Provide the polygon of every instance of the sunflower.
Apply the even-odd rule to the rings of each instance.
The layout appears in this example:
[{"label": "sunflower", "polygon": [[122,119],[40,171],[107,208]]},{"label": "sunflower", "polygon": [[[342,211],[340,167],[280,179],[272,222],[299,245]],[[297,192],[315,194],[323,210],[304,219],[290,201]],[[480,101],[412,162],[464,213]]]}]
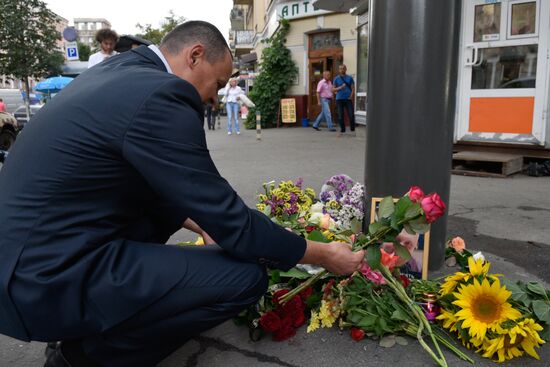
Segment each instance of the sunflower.
[{"label": "sunflower", "polygon": [[445,282],[441,285],[440,292],[441,295],[444,296],[452,293],[455,289],[461,282],[466,281],[470,278],[470,274],[468,273],[458,272],[454,274],[445,278]]},{"label": "sunflower", "polygon": [[442,308],[441,313],[441,314],[437,316],[437,320],[441,320],[442,322],[443,328],[447,329],[452,332],[457,331],[456,324],[459,320],[458,319],[453,312],[448,311]]},{"label": "sunflower", "polygon": [[469,273],[473,276],[475,277],[480,276],[485,276],[488,272],[490,267],[490,263],[488,262],[484,262],[484,260],[480,258],[476,261],[471,255],[469,258],[468,256],[468,263]]},{"label": "sunflower", "polygon": [[540,359],[539,355],[535,352],[535,347],[540,347],[545,341],[540,338],[538,332],[544,329],[532,319],[525,319],[509,329],[503,329],[498,331],[497,337],[491,339],[486,342],[484,347],[485,351],[483,357],[491,358],[496,354],[498,358],[498,362],[503,362],[511,358],[522,356],[525,352],[536,359]]},{"label": "sunflower", "polygon": [[452,303],[461,308],[455,315],[461,323],[461,327],[465,329],[469,328],[469,335],[480,340],[484,339],[487,330],[495,330],[499,324],[507,320],[514,320],[520,317],[521,313],[512,307],[507,301],[511,294],[504,286],[501,287],[500,282],[497,277],[491,285],[487,279],[483,279],[481,284],[474,278],[473,284],[465,285],[461,286],[454,294],[456,300]]}]

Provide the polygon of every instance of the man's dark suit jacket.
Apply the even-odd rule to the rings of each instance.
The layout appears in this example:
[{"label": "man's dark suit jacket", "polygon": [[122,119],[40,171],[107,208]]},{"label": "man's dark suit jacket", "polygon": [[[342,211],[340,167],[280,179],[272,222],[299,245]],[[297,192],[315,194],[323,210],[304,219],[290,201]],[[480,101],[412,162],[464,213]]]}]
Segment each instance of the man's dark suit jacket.
[{"label": "man's dark suit jacket", "polygon": [[181,256],[172,256],[180,247],[159,245],[178,229],[186,218],[192,218],[226,251],[239,258],[283,269],[293,267],[305,253],[305,240],[275,225],[264,215],[248,208],[228,183],[219,174],[209,154],[203,128],[203,110],[200,96],[191,84],[167,72],[163,63],[153,51],[143,46],[106,61],[83,73],[40,110],[18,138],[0,174],[0,332],[24,340],[58,340],[82,337],[109,329],[160,298],[186,275],[186,264],[181,262]]}]

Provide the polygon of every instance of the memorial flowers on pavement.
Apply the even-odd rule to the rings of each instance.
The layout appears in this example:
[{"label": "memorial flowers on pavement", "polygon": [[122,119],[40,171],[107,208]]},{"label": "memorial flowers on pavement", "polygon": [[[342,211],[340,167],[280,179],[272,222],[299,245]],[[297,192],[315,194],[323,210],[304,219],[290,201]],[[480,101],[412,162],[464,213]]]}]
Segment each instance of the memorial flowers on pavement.
[{"label": "memorial flowers on pavement", "polygon": [[[490,265],[481,253],[473,254],[466,249],[465,241],[458,236],[449,240],[446,252],[447,264],[461,266],[461,270],[440,281],[414,279],[408,274],[401,274],[399,266],[411,258],[410,252],[401,244],[399,235],[403,230],[411,234],[422,234],[429,230],[429,226],[445,212],[445,205],[437,193],[425,194],[421,188],[414,186],[396,202],[390,197],[383,198],[378,208],[377,219],[363,234],[361,223],[364,218],[364,187],[345,175],[335,175],[323,184],[318,198],[312,188],[304,188],[302,180],[264,184],[264,193],[260,194],[257,208],[277,223],[307,239],[323,242],[339,241],[349,243],[354,250],[366,249],[365,265],[349,277],[338,277],[319,267],[299,265],[287,272],[270,269],[270,286],[268,291],[256,305],[240,316],[240,320],[249,324],[252,339],[258,339],[260,331],[271,335],[274,341],[282,341],[294,336],[299,327],[306,324],[308,334],[320,328],[336,327],[349,329],[352,340],[359,341],[370,336],[379,337],[381,346],[390,346],[401,339],[395,335],[400,333],[414,337],[439,366],[448,366],[439,346],[443,345],[465,360],[472,362],[449,338],[452,333],[466,346],[497,362],[527,354],[537,358],[536,348],[549,339],[550,311],[550,293],[537,283],[507,283],[502,276],[489,274]],[[388,242],[393,251],[388,252]]]}]

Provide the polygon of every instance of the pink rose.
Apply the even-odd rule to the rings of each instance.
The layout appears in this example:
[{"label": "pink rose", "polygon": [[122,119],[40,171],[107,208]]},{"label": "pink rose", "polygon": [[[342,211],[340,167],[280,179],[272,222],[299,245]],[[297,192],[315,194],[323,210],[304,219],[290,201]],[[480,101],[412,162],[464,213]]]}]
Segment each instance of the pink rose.
[{"label": "pink rose", "polygon": [[407,194],[412,202],[420,203],[424,197],[425,195],[423,191],[420,187],[416,186],[412,186],[409,190]]},{"label": "pink rose", "polygon": [[462,254],[462,253],[466,247],[465,242],[462,238],[457,236],[451,240],[450,245],[454,250],[460,254]]},{"label": "pink rose", "polygon": [[385,278],[383,276],[379,271],[375,271],[371,269],[368,265],[368,264],[364,263],[361,268],[360,271],[367,279],[378,285],[382,285],[386,284]]},{"label": "pink rose", "polygon": [[421,202],[421,206],[425,214],[427,222],[431,223],[443,215],[446,207],[444,203],[440,197],[437,193],[433,193],[424,197]]},{"label": "pink rose", "polygon": [[330,228],[331,218],[329,214],[324,214],[320,221],[320,222],[319,226],[323,229],[327,230]]}]

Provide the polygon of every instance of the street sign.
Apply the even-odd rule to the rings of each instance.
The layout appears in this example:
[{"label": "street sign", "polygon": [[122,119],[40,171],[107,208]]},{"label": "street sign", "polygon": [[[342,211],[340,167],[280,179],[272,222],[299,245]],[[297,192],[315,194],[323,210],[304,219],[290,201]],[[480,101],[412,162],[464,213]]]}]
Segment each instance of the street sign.
[{"label": "street sign", "polygon": [[77,39],[77,33],[74,27],[66,27],[63,31],[63,37],[66,41],[71,42],[76,41]]},{"label": "street sign", "polygon": [[79,60],[77,42],[66,42],[65,45],[65,53],[66,59],[70,61]]}]

